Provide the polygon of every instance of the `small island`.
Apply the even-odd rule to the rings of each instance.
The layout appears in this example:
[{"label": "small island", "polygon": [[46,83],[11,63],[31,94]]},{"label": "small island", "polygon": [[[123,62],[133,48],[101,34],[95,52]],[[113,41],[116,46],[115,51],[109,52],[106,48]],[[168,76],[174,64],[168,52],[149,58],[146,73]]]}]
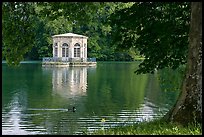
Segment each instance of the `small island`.
[{"label": "small island", "polygon": [[66,34],[61,34],[52,36],[53,40],[53,57],[44,57],[42,61],[42,66],[45,67],[58,67],[77,66],[95,66],[96,64],[96,58],[87,58],[87,41],[88,37],[85,36],[72,33],[64,33]]}]

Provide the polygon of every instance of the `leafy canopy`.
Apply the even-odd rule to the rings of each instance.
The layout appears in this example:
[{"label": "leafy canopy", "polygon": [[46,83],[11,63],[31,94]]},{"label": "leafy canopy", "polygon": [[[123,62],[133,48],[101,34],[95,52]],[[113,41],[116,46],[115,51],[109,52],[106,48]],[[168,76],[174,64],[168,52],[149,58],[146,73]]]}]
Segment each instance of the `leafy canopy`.
[{"label": "leafy canopy", "polygon": [[176,2],[172,3],[162,2],[139,2],[128,8],[119,10],[112,14],[110,18],[110,22],[113,29],[112,33],[113,43],[117,45],[118,49],[125,49],[134,48],[139,50],[140,54],[145,56],[145,60],[139,65],[139,69],[135,71],[137,74],[144,73],[153,73],[155,69],[161,69],[167,67],[175,69],[181,64],[186,64],[186,59],[188,43],[188,37],[190,18],[190,3],[186,2]]},{"label": "leafy canopy", "polygon": [[35,36],[33,24],[35,23],[34,8],[33,3],[27,2],[29,3],[19,2],[4,2],[2,6],[2,31],[3,43],[2,50],[3,58],[5,57],[8,64],[11,65],[18,65],[21,60],[23,60],[23,55],[31,49],[34,43],[33,39]]}]

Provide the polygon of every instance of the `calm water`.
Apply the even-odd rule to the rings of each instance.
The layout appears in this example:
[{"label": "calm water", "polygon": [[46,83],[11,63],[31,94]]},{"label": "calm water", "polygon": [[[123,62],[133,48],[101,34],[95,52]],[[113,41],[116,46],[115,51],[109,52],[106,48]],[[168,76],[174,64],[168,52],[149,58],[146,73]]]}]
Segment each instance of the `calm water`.
[{"label": "calm water", "polygon": [[[173,88],[169,88],[169,83],[163,83],[160,81],[165,81],[165,77],[160,77],[166,73],[164,72],[158,72],[154,74],[136,75],[134,72],[138,66],[138,62],[98,62],[96,67],[45,68],[41,67],[40,62],[36,63],[27,63],[20,64],[22,65],[18,68],[10,68],[4,63],[2,63],[2,130],[2,134],[81,134],[84,132],[91,132],[98,129],[107,128],[124,125],[131,124],[142,121],[162,117],[175,102],[179,92],[173,91]],[[75,107],[75,113],[71,110]],[[170,89],[172,91],[166,91],[166,89]],[[100,121],[105,118],[105,122]]]}]

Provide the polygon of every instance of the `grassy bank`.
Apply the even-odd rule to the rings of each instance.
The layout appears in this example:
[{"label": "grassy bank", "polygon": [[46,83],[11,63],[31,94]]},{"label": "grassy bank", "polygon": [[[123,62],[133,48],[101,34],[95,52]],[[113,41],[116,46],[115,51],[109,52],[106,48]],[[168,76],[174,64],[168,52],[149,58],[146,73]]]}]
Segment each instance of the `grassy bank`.
[{"label": "grassy bank", "polygon": [[194,124],[186,126],[185,127],[174,123],[167,123],[163,121],[159,120],[153,120],[155,121],[148,122],[144,122],[132,125],[132,126],[119,127],[105,130],[99,130],[91,134],[92,135],[202,135],[202,125],[197,124],[197,125]]}]

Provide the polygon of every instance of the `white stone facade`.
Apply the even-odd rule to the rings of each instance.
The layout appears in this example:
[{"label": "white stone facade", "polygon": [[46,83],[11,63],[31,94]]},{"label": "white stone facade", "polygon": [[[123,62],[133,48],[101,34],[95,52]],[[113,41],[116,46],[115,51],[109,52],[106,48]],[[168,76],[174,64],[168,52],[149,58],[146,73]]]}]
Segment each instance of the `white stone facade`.
[{"label": "white stone facade", "polygon": [[87,59],[87,41],[88,37],[81,35],[71,33],[68,33],[64,34],[56,35],[52,36],[53,40],[53,57],[71,58],[77,59],[75,58],[82,59]]}]

